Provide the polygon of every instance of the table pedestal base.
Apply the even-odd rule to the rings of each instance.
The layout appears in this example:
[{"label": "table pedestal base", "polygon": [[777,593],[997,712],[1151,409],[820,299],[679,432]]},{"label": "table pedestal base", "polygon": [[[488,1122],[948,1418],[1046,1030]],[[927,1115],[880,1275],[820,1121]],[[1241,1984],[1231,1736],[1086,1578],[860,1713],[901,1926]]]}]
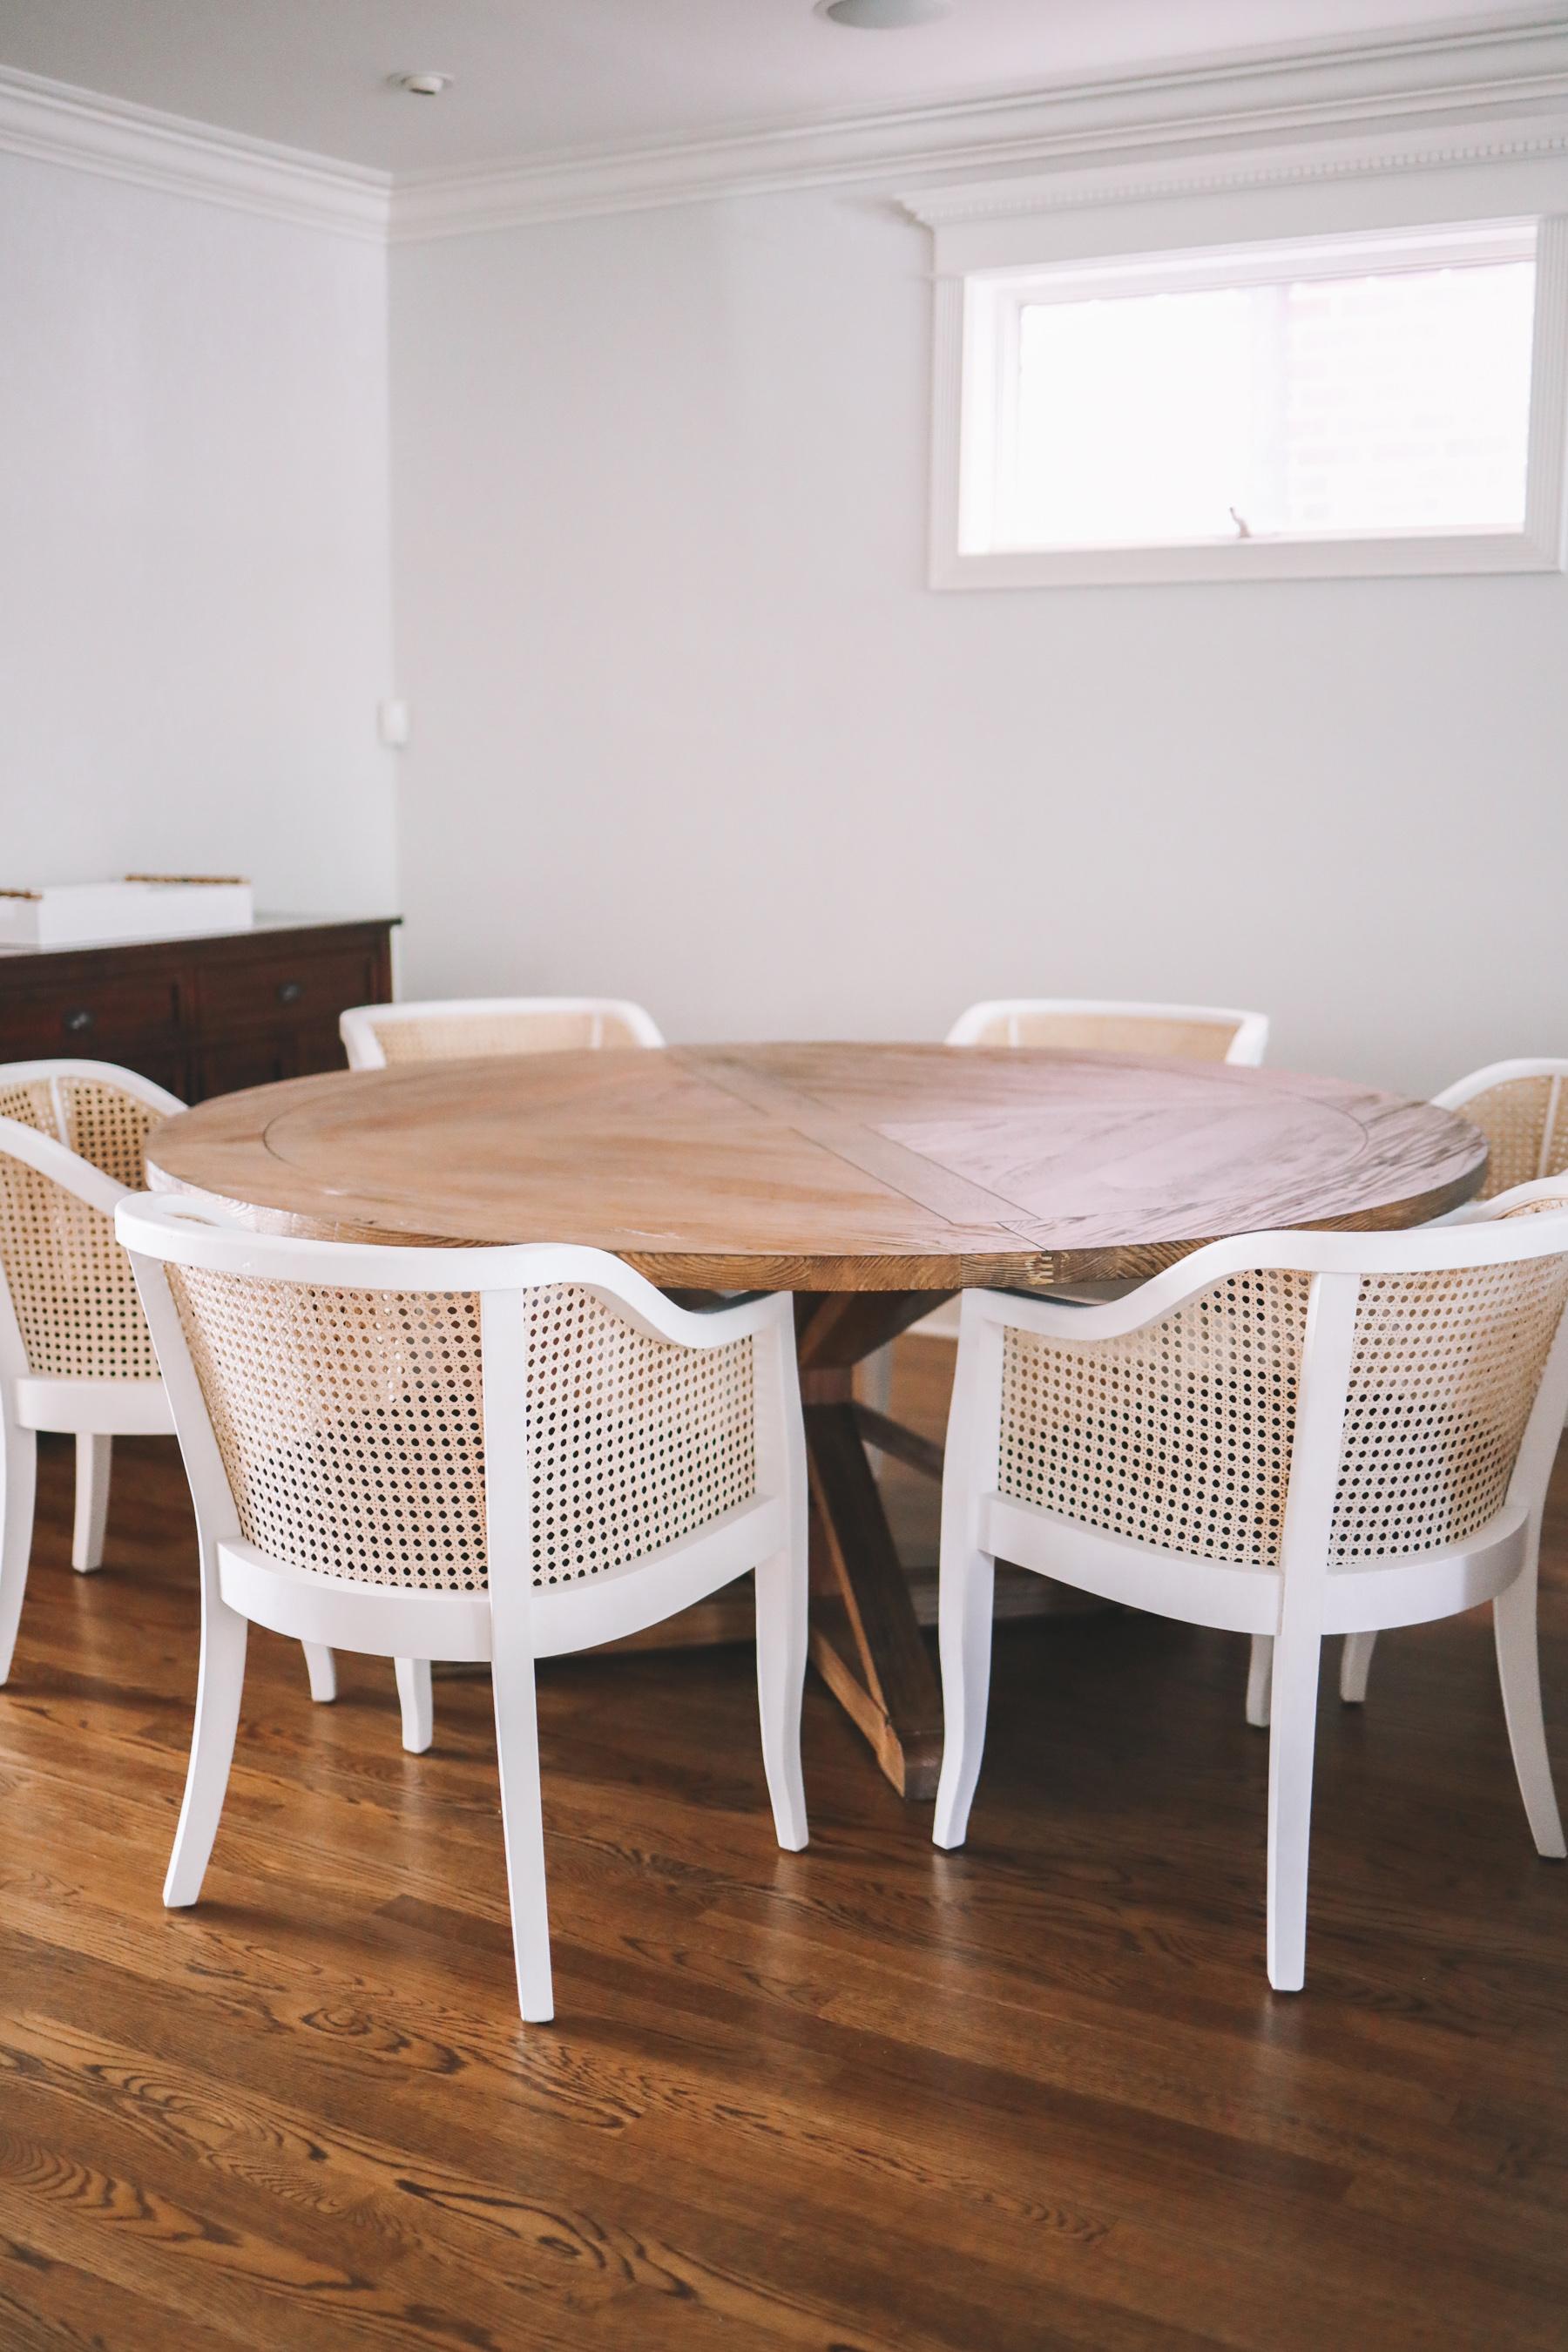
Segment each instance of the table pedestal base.
[{"label": "table pedestal base", "polygon": [[886,1777],[907,1801],[933,1801],[942,1760],[943,1721],[940,1688],[866,1453],[867,1437],[927,1475],[941,1477],[941,1449],[853,1400],[853,1366],[920,1319],[951,1293],[807,1293],[795,1297],[797,1341],[811,1488],[811,1661],[868,1739]]}]

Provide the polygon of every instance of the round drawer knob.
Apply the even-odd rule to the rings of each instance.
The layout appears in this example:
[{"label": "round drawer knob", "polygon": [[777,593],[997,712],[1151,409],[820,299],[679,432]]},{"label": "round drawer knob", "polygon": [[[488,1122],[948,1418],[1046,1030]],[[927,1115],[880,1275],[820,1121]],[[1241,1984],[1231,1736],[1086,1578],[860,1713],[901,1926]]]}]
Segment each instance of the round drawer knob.
[{"label": "round drawer knob", "polygon": [[67,1011],[63,1015],[62,1025],[65,1031],[70,1034],[79,1034],[89,1030],[94,1024],[95,1015],[89,1008],[80,1007]]},{"label": "round drawer knob", "polygon": [[276,992],[279,1002],[284,1004],[293,1004],[300,1000],[304,992],[304,983],[295,978],[279,982]]}]

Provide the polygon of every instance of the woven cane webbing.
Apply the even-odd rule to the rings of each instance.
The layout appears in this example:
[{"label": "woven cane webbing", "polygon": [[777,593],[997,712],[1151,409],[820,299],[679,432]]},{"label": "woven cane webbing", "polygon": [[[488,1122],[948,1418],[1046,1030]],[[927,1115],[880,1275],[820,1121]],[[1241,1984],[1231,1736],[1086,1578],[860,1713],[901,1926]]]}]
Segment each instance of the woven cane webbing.
[{"label": "woven cane webbing", "polygon": [[1310,1280],[1294,1272],[1256,1271],[1236,1275],[1149,1328],[1114,1339],[1076,1345],[1008,1328],[1005,1334],[998,1491],[1068,1517],[1163,1549],[1222,1562],[1278,1567]]},{"label": "woven cane webbing", "polygon": [[[170,1267],[170,1280],[247,1539],[299,1569],[374,1583],[474,1591],[487,1584],[479,1300],[473,1295],[362,1293]],[[659,1550],[755,1493],[750,1340],[704,1352],[643,1339],[585,1293],[558,1286],[529,1293],[528,1364],[534,1583],[552,1584],[604,1571]]]},{"label": "woven cane webbing", "polygon": [[299,1569],[371,1583],[472,1591],[485,1584],[481,1365],[479,1298],[473,1296],[370,1293],[247,1278],[170,1265],[169,1279],[247,1541]]},{"label": "woven cane webbing", "polygon": [[1341,1561],[1422,1552],[1463,1540],[1500,1508],[1568,1292],[1568,1257],[1440,1273],[1369,1277],[1362,1282],[1331,1553]]},{"label": "woven cane webbing", "polygon": [[30,1371],[37,1377],[157,1379],[159,1369],[138,1297],[129,1259],[115,1239],[112,1221],[22,1161],[0,1150],[0,1266],[8,1286]]},{"label": "woven cane webbing", "polygon": [[633,1046],[639,1042],[626,1024],[614,1013],[585,1012],[502,1013],[446,1015],[373,1024],[374,1034],[388,1064],[434,1059],[506,1055],[585,1048]]},{"label": "woven cane webbing", "polygon": [[1489,1141],[1489,1157],[1485,1179],[1478,1198],[1490,1199],[1518,1184],[1563,1172],[1568,1166],[1568,1089],[1549,1073],[1507,1080],[1462,1103],[1457,1114],[1480,1128]]},{"label": "woven cane webbing", "polygon": [[535,1491],[535,1580],[551,1585],[614,1567],[661,1549],[756,1494],[752,1341],[748,1339],[700,1351],[644,1339],[584,1292],[558,1287],[531,1293],[529,1347],[530,1437]]},{"label": "woven cane webbing", "polygon": [[1236,1024],[1143,1015],[1046,1013],[1009,1013],[994,1017],[972,1042],[980,1045],[1035,1046],[1099,1053],[1121,1053],[1223,1061],[1236,1034]]},{"label": "woven cane webbing", "polygon": [[24,1081],[12,1080],[0,1085],[0,1116],[29,1127],[61,1142],[60,1126],[48,1079],[35,1079]]},{"label": "woven cane webbing", "polygon": [[132,1093],[96,1078],[64,1073],[55,1076],[0,1084],[0,1117],[11,1118],[55,1139],[127,1189],[145,1190],[143,1146],[146,1135],[163,1115]]},{"label": "woven cane webbing", "polygon": [[[1005,1334],[998,1491],[1087,1525],[1196,1559],[1278,1569],[1289,1474],[1310,1277],[1285,1270],[1236,1275],[1155,1326],[1115,1340],[1072,1344],[1010,1329]],[[1363,1279],[1330,1555],[1339,1561],[1415,1553],[1463,1539],[1500,1508],[1568,1289],[1568,1257],[1517,1265]]]},{"label": "woven cane webbing", "polygon": [[134,1095],[93,1079],[62,1074],[55,1082],[64,1115],[65,1129],[62,1139],[69,1148],[129,1190],[145,1190],[144,1144],[147,1134],[166,1114],[145,1104]]}]

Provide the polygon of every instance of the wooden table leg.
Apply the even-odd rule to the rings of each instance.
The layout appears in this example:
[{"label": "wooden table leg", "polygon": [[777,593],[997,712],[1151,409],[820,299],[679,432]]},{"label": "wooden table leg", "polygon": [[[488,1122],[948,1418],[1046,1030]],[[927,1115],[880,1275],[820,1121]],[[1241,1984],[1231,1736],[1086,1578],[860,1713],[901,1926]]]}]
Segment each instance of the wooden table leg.
[{"label": "wooden table leg", "polygon": [[853,1366],[930,1310],[943,1295],[849,1293],[796,1297],[797,1340],[812,1496],[813,1593],[810,1651],[812,1662],[870,1743],[886,1777],[908,1801],[930,1801],[935,1796],[943,1738],[941,1693],[869,1465],[853,1394]]}]

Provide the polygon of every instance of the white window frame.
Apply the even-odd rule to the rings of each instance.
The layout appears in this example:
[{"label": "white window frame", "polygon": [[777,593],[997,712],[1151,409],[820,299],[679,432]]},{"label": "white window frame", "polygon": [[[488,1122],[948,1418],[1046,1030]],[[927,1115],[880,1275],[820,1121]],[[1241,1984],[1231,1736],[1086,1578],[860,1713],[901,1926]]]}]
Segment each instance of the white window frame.
[{"label": "white window frame", "polygon": [[[1564,568],[1564,464],[1568,430],[1568,214],[1473,202],[1480,189],[1445,189],[1452,208],[1435,217],[1399,220],[1397,205],[1367,204],[1360,224],[1310,216],[1316,205],[1253,205],[1274,232],[1225,240],[1202,232],[1216,222],[1215,205],[1163,205],[1152,219],[1168,241],[1150,241],[1151,211],[1031,215],[1016,186],[994,191],[988,218],[984,190],[943,191],[905,199],[906,209],[936,231],[930,585],[952,589],[1552,572]],[[1268,537],[1128,547],[963,551],[977,502],[988,498],[984,446],[996,450],[996,404],[1006,394],[999,362],[1024,303],[1045,290],[1063,299],[1076,269],[1080,288],[1096,291],[1117,277],[1127,292],[1160,282],[1233,284],[1278,277],[1281,252],[1295,255],[1290,275],[1332,274],[1359,250],[1405,247],[1415,268],[1424,246],[1435,267],[1472,241],[1519,239],[1534,231],[1536,281],[1525,516],[1522,530],[1389,533],[1362,537]],[[1308,264],[1299,249],[1321,239],[1321,264]],[[1184,242],[1184,209],[1195,233]],[[1237,216],[1235,199],[1220,214]],[[1119,247],[1118,227],[1132,232]]]}]

